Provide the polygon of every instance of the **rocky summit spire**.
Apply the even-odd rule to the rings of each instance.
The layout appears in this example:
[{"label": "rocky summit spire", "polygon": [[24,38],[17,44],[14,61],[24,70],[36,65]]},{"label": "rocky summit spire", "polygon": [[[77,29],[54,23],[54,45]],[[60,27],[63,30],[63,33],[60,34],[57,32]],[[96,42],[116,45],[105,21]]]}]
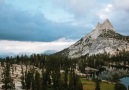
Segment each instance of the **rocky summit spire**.
[{"label": "rocky summit spire", "polygon": [[107,19],[101,24],[99,21],[95,29],[96,30],[106,30],[104,29],[108,30],[111,30],[115,31],[114,27],[112,25],[108,19]]},{"label": "rocky summit spire", "polygon": [[101,27],[102,26],[100,22],[99,21],[96,27],[96,28],[98,31]]},{"label": "rocky summit spire", "polygon": [[97,27],[100,28],[101,26],[100,22],[98,22]]},{"label": "rocky summit spire", "polygon": [[107,19],[103,22],[102,27],[103,29],[110,30],[114,30],[114,28],[108,19]]},{"label": "rocky summit spire", "polygon": [[[126,42],[127,38],[128,37],[118,34],[120,33],[115,32],[113,27],[108,19],[106,19],[102,24],[98,22],[98,24],[95,29],[84,37],[82,38],[74,44],[60,52],[59,52],[60,54],[68,56],[70,58],[76,58],[84,56],[85,57],[87,55],[92,55],[101,54],[99,53],[103,54],[107,53],[111,55],[114,55],[123,50],[129,51],[129,44],[127,40]],[[120,37],[122,38],[119,38]],[[120,50],[117,50],[118,49]]]}]

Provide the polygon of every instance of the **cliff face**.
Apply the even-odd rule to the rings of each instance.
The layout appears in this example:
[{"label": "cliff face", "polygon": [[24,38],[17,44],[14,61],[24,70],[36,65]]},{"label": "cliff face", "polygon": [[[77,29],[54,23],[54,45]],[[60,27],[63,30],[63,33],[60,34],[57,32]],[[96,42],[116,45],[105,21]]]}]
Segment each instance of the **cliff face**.
[{"label": "cliff face", "polygon": [[98,24],[94,30],[90,33],[86,35],[86,36],[82,38],[74,44],[60,52],[59,53],[63,55],[65,55],[71,58],[75,58],[86,55],[87,54],[91,55],[95,54],[104,53],[115,54],[115,53],[124,49],[125,50],[129,50],[129,37],[121,35],[117,33],[116,33],[114,28],[108,19],[106,19],[102,24],[98,23]]}]

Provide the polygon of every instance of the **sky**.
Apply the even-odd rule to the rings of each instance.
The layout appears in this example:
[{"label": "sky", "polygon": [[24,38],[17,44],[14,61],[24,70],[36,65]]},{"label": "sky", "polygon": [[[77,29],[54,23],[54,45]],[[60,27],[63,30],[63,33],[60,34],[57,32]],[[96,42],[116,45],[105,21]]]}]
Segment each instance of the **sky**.
[{"label": "sky", "polygon": [[106,19],[108,18],[113,25],[117,32],[124,35],[129,35],[129,0],[0,0],[0,54],[16,53],[14,54],[16,54],[24,52],[31,53],[41,53],[47,50],[55,50],[59,51],[71,45],[84,36],[93,30],[97,23],[98,22],[102,22]]}]

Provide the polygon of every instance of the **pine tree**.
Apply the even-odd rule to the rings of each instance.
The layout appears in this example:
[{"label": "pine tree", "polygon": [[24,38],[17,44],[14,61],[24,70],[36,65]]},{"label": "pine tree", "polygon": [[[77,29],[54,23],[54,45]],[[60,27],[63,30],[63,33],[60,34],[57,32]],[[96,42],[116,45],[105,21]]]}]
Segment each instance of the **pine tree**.
[{"label": "pine tree", "polygon": [[125,86],[122,84],[118,82],[115,84],[114,90],[127,90]]},{"label": "pine tree", "polygon": [[4,77],[3,80],[3,84],[5,84],[1,87],[5,89],[5,90],[10,89],[16,88],[14,87],[15,85],[13,83],[13,79],[11,78],[10,69],[10,64],[7,60],[9,60],[9,58],[6,59],[6,64],[3,72]]},{"label": "pine tree", "polygon": [[76,81],[75,90],[83,90],[83,86],[78,76],[76,74],[75,80],[76,78]]},{"label": "pine tree", "polygon": [[64,88],[67,88],[68,86],[68,69],[66,67],[64,75]]},{"label": "pine tree", "polygon": [[28,73],[26,71],[25,76],[25,80],[26,88],[29,89],[30,89],[32,84],[33,75],[29,70]]},{"label": "pine tree", "polygon": [[36,70],[35,77],[35,89],[33,90],[41,90],[41,80],[40,73],[37,71]]},{"label": "pine tree", "polygon": [[48,74],[47,73],[42,71],[42,89],[45,90],[47,89],[48,83]]},{"label": "pine tree", "polygon": [[21,64],[21,70],[22,68],[21,75],[22,73],[21,80],[22,88],[25,89],[25,76],[23,70],[23,66]]},{"label": "pine tree", "polygon": [[96,87],[95,90],[100,90],[100,80],[97,78],[95,82]]}]

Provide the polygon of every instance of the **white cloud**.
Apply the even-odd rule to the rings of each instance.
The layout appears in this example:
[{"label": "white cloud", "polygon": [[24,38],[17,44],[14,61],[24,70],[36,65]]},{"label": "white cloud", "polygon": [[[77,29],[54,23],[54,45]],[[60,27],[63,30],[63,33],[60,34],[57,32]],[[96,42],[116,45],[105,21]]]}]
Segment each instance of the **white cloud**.
[{"label": "white cloud", "polygon": [[93,8],[94,4],[95,6],[96,0],[68,0],[70,8],[76,13],[81,14],[87,13],[86,12],[87,10]]},{"label": "white cloud", "polygon": [[75,43],[76,40],[67,40],[64,38],[51,42],[29,42],[15,41],[1,40],[0,41],[0,52],[3,53],[10,53],[10,52],[15,54],[24,53],[41,53],[47,50],[54,50],[59,51],[65,48],[66,48],[74,43]]},{"label": "white cloud", "polygon": [[111,17],[111,14],[113,10],[113,5],[111,4],[107,4],[104,8],[100,9],[100,10],[97,14],[101,20],[104,20]]},{"label": "white cloud", "polygon": [[106,12],[111,12],[111,11],[113,7],[113,5],[112,4],[108,4],[106,8],[105,9]]},{"label": "white cloud", "polygon": [[119,9],[124,9],[129,10],[129,0],[113,0],[114,5]]},{"label": "white cloud", "polygon": [[95,15],[96,9],[97,11],[99,7],[100,8],[101,5],[99,4],[103,4],[101,2],[97,2],[97,0],[52,0],[52,2],[57,8],[61,8],[62,9],[71,15],[73,16],[71,17],[73,17],[71,22],[69,22],[71,25],[76,26],[84,27],[89,28],[93,28],[94,22],[95,24],[96,19],[97,19],[99,18]]},{"label": "white cloud", "polygon": [[56,6],[60,7],[58,8],[63,8],[64,9],[70,13],[71,13],[78,17],[81,16],[86,16],[84,15],[88,12],[90,12],[88,11],[92,9],[96,7],[93,7],[97,5],[97,0],[53,0],[53,3],[57,5]]}]

